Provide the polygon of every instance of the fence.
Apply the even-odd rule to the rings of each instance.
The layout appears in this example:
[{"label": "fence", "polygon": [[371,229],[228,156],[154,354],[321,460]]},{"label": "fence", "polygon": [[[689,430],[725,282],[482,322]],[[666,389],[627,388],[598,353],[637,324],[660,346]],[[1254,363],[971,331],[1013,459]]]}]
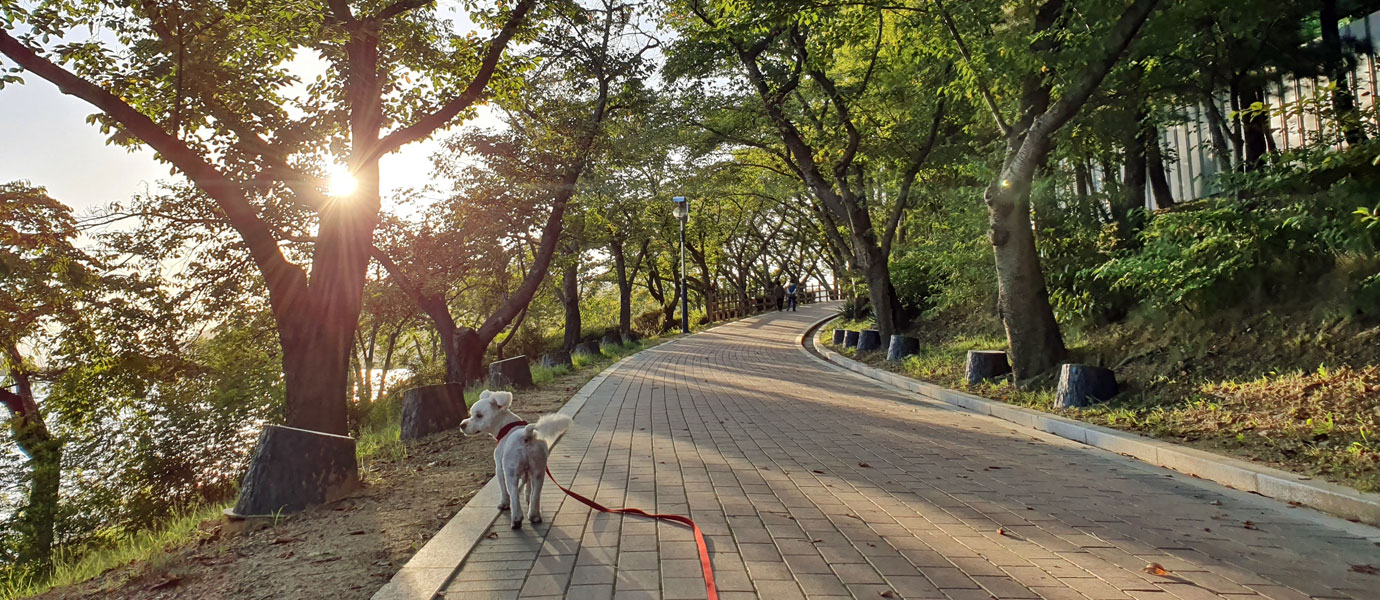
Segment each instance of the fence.
[{"label": "fence", "polygon": [[[1209,196],[1219,191],[1213,184],[1221,169],[1213,144],[1207,104],[1206,100],[1181,109],[1182,124],[1161,129],[1161,145],[1165,150],[1165,172],[1176,201],[1191,201]],[[1313,106],[1298,100],[1311,98],[1330,84],[1326,78],[1310,78],[1280,77],[1265,89],[1265,104],[1271,108],[1268,129],[1275,148],[1285,150],[1313,145],[1319,132],[1337,126],[1335,122],[1330,122],[1315,108],[1289,111],[1286,107]],[[1372,52],[1357,55],[1356,67],[1348,79],[1359,111],[1372,115],[1380,88],[1380,66]],[[1380,11],[1340,27],[1341,38],[1359,40],[1365,48],[1376,48],[1375,40],[1380,34]],[[1213,99],[1223,120],[1230,120],[1231,108],[1227,97]],[[1103,173],[1096,166],[1091,174],[1093,191],[1102,191]],[[1151,210],[1159,208],[1148,185],[1144,206]],[[1225,129],[1231,126],[1227,123],[1219,123]]]},{"label": "fence", "polygon": [[[712,295],[708,299],[706,309],[707,321],[714,322],[735,319],[777,308],[776,299],[768,294],[764,289],[754,295],[750,295],[745,302],[741,297],[723,298]],[[802,286],[797,293],[798,304],[807,304],[840,299],[841,295],[830,287],[818,284]]]}]

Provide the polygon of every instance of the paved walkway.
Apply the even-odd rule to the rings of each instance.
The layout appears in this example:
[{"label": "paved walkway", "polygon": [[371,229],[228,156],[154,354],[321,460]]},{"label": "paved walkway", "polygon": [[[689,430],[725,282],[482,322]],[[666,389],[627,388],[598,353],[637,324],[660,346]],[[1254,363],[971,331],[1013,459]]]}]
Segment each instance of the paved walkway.
[{"label": "paved walkway", "polygon": [[[1380,576],[1351,571],[1350,565],[1380,564],[1379,532],[1178,475],[989,418],[918,403],[906,394],[818,364],[796,348],[799,332],[834,308],[810,305],[799,312],[755,317],[643,352],[621,365],[589,398],[551,458],[556,477],[604,504],[692,515],[709,537],[721,598],[803,598],[1066,599],[1329,598],[1380,599]],[[690,599],[705,596],[693,542],[688,529],[637,518],[594,513],[547,485],[543,499],[547,523],[513,532],[502,518],[459,567],[444,594],[469,599],[532,597]],[[1167,578],[1143,572],[1154,561],[1173,573]]]}]

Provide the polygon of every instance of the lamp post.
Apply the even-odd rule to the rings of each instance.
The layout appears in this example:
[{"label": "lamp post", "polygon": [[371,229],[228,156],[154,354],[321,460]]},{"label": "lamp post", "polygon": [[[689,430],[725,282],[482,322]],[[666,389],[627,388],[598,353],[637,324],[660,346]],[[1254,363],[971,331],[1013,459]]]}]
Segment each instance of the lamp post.
[{"label": "lamp post", "polygon": [[688,290],[685,266],[685,227],[688,220],[689,210],[687,198],[683,196],[677,196],[672,198],[674,203],[673,214],[680,222],[680,237],[681,263],[680,268],[681,274],[680,281],[681,287],[680,294],[682,302],[681,313],[681,319],[682,333],[689,334],[688,303]]}]

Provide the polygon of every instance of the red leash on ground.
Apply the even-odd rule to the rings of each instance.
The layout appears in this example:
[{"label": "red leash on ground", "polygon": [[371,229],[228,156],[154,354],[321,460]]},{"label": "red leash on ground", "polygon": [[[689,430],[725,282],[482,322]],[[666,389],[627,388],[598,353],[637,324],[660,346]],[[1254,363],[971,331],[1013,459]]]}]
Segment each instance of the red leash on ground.
[{"label": "red leash on ground", "polygon": [[[547,467],[546,473],[552,482],[568,496],[598,511],[608,513],[632,514],[660,520],[667,520],[689,526],[693,531],[703,572],[708,600],[718,600],[717,590],[714,580],[712,565],[705,540],[701,530],[689,517],[678,515],[649,513],[637,508],[626,508],[612,509],[562,486]],[[506,424],[496,437],[499,442],[514,428],[527,425],[525,421]]]},{"label": "red leash on ground", "polygon": [[547,475],[555,485],[570,497],[600,512],[630,514],[638,515],[655,519],[671,521],[687,525],[692,529],[698,549],[699,557],[704,577],[707,596],[709,600],[718,600],[711,562],[706,543],[702,533],[694,521],[687,517],[679,515],[649,513],[637,508],[627,508],[611,509],[564,487],[555,479],[548,467]]}]

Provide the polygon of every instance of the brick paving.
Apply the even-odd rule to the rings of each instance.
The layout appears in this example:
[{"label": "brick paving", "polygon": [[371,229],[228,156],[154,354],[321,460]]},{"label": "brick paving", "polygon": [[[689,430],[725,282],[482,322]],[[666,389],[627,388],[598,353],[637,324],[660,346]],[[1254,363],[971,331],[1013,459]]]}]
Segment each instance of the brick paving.
[{"label": "brick paving", "polygon": [[[607,377],[576,416],[574,426],[552,453],[551,470],[561,482],[605,504],[692,515],[708,537],[721,598],[838,598],[1164,600],[1210,598],[1325,598],[1380,599],[1380,576],[1353,571],[1351,565],[1380,565],[1380,532],[1201,482],[989,418],[917,403],[905,394],[820,365],[796,349],[797,335],[833,307],[808,305],[799,312],[759,316],[642,352]],[[548,484],[543,492],[546,523],[512,532],[501,518],[458,568],[443,594],[452,598],[692,599],[705,597],[693,537],[681,526],[593,512]],[[1152,561],[1171,571],[1171,577],[1152,576],[1143,570]]]}]

